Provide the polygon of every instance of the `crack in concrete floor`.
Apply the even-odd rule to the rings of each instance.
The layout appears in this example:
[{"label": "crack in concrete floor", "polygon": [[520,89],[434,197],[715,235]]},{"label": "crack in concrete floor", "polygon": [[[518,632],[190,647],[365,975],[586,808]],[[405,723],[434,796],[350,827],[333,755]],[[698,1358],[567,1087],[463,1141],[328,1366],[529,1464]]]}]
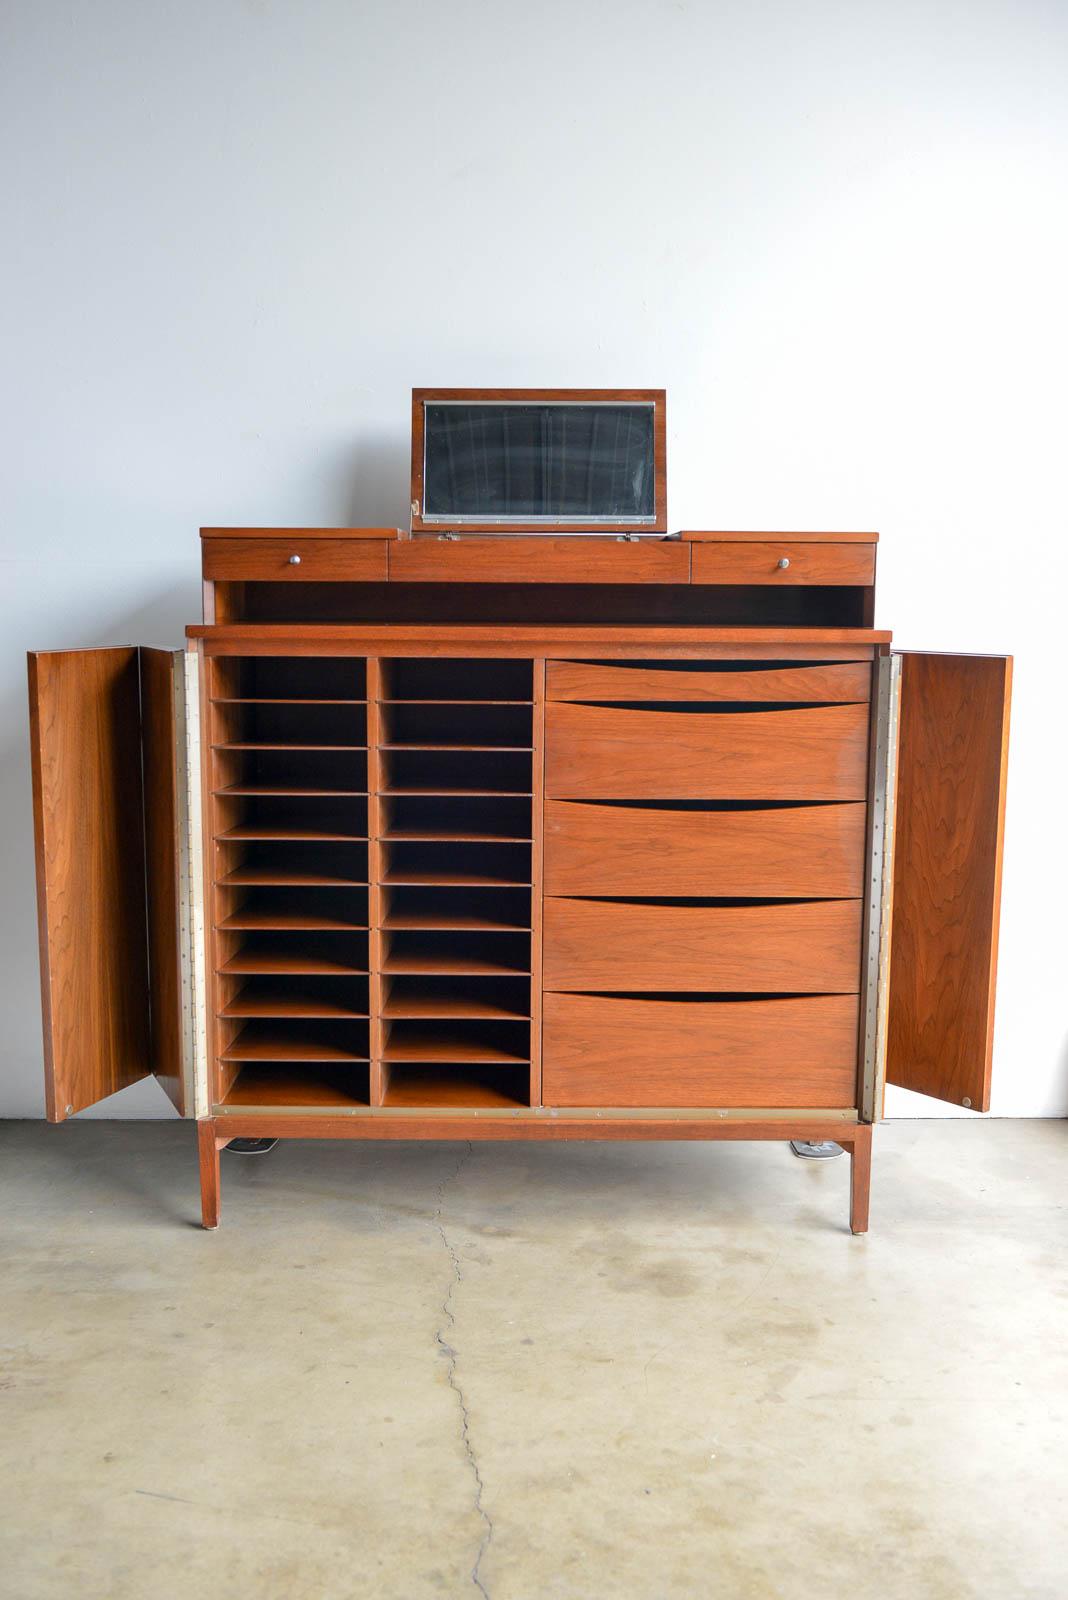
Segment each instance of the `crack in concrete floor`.
[{"label": "crack in concrete floor", "polygon": [[448,1290],[441,1306],[443,1321],[435,1331],[435,1339],[447,1362],[447,1380],[457,1399],[461,1420],[461,1441],[475,1484],[474,1507],[483,1524],[483,1533],[471,1572],[471,1582],[486,1599],[490,1600],[489,1592],[481,1576],[481,1565],[493,1539],[493,1523],[484,1503],[485,1485],[471,1438],[470,1415],[464,1390],[458,1374],[459,1360],[456,1348],[445,1332],[455,1330],[455,1317],[452,1308],[455,1291],[464,1280],[459,1256],[447,1234],[442,1218],[446,1192],[449,1187],[455,1185],[473,1153],[473,1145],[469,1140],[463,1153],[452,1172],[444,1177],[438,1189],[434,1222],[451,1265],[451,1275]]}]

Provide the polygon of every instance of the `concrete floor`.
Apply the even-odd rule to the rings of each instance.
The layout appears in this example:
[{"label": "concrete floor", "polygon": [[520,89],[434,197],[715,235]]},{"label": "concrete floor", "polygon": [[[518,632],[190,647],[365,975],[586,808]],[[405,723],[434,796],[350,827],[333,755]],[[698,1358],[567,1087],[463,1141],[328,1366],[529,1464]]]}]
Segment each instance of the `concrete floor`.
[{"label": "concrete floor", "polygon": [[7,1600],[389,1600],[488,1595],[493,1600],[754,1600],[849,1596],[888,1600],[1063,1600],[1068,1591],[1068,1330],[1067,1123],[957,1122],[885,1124],[876,1134],[871,1235],[853,1240],[846,1230],[847,1161],[802,1165],[782,1146],[283,1145],[261,1160],[223,1155],[223,1228],[200,1232],[193,1128],[176,1123],[0,1124],[0,1595]]}]

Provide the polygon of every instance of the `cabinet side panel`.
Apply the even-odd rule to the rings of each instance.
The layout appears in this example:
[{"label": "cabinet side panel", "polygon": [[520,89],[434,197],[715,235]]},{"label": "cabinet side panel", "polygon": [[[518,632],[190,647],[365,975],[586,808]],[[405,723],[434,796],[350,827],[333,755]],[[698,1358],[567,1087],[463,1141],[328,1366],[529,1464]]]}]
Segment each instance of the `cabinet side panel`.
[{"label": "cabinet side panel", "polygon": [[977,1110],[989,1110],[990,1079],[1011,674],[1011,658],[902,654],[886,1076],[888,1082]]},{"label": "cabinet side panel", "polygon": [[29,661],[30,720],[42,982],[47,1116],[58,1122],[148,1075],[150,1052],[138,650],[132,647],[30,654]]}]

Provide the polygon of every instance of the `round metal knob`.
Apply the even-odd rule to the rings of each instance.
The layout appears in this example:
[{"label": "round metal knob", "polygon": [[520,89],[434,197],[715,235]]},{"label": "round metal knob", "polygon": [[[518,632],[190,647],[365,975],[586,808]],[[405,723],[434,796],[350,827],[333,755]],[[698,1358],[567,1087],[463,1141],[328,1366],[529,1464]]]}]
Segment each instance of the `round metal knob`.
[{"label": "round metal knob", "polygon": [[777,565],[779,569],[784,570],[789,568],[790,564],[790,558],[784,557],[778,560]]},{"label": "round metal knob", "polygon": [[288,563],[292,565],[300,565],[302,559],[299,554],[291,554],[288,559]]}]

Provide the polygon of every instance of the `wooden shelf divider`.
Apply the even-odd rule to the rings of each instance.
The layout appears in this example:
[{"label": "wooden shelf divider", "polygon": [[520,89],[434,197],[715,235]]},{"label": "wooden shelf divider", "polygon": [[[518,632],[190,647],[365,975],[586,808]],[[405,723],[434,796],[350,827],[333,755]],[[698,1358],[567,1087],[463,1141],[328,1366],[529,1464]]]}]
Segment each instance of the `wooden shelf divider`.
[{"label": "wooden shelf divider", "polygon": [[367,661],[368,829],[369,920],[371,925],[369,937],[370,1069],[369,1084],[370,1104],[377,1106],[384,1104],[388,1082],[388,1069],[384,1063],[383,985],[383,895],[381,887],[386,865],[382,840],[383,823],[381,793],[384,781],[381,752],[382,722],[383,664],[378,657]]},{"label": "wooden shelf divider", "polygon": [[530,952],[531,975],[530,986],[530,1056],[529,1101],[532,1106],[542,1105],[542,961],[543,927],[545,748],[545,718],[547,675],[546,661],[542,659],[533,662],[532,783],[531,818],[532,847],[531,852],[531,919]]}]

